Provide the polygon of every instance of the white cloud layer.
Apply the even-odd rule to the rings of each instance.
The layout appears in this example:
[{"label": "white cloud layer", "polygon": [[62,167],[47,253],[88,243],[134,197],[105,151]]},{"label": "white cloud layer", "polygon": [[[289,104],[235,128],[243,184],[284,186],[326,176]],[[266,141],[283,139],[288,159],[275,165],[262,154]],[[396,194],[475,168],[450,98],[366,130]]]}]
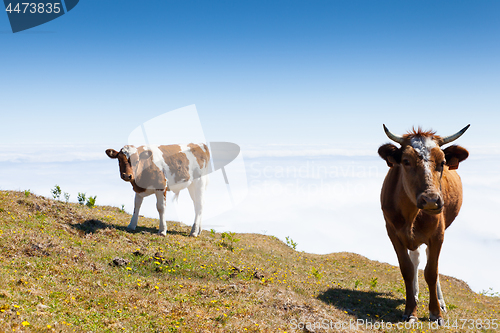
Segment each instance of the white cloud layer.
[{"label": "white cloud layer", "polygon": [[[315,253],[346,251],[358,253],[372,259],[397,265],[397,259],[385,229],[385,224],[380,208],[379,198],[381,185],[388,167],[373,151],[353,150],[349,153],[326,146],[267,146],[247,147],[242,150],[246,166],[249,191],[247,197],[233,209],[204,220],[202,226],[205,230],[213,228],[219,231],[252,232],[274,235],[283,240],[288,236],[298,243],[298,250]],[[500,257],[500,228],[496,209],[500,203],[500,175],[498,171],[500,156],[495,148],[476,153],[474,149],[470,149],[471,157],[460,165],[459,171],[464,185],[464,202],[461,213],[446,233],[440,261],[440,272],[465,280],[477,292],[491,287],[500,292]],[[2,147],[0,155],[3,171],[0,177],[0,188],[19,190],[30,189],[35,193],[50,197],[50,189],[56,184],[71,195],[71,201],[76,201],[77,192],[85,192],[89,195],[97,195],[97,203],[116,206],[124,205],[128,213],[133,210],[133,192],[130,186],[119,178],[117,162],[106,157],[103,146],[52,146],[41,149],[21,147]],[[179,214],[187,225],[192,223],[192,205],[187,191],[179,197],[180,214],[171,206],[168,214],[170,219],[177,221]],[[140,214],[157,218],[154,199],[145,199]],[[214,199],[220,194],[213,186],[209,195]]]}]

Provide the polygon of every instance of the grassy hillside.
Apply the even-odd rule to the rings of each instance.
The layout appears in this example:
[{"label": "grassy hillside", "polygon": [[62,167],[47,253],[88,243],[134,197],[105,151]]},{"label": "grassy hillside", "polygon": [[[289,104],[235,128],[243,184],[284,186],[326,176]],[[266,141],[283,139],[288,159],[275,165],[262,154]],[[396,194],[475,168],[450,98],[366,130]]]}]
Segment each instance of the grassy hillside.
[{"label": "grassy hillside", "polygon": [[[404,288],[398,267],[372,261],[353,253],[335,253],[327,255],[315,255],[295,251],[275,237],[255,234],[222,234],[205,231],[197,238],[188,237],[190,227],[170,222],[168,237],[157,236],[157,220],[142,218],[135,233],[125,230],[131,216],[115,207],[89,207],[77,204],[55,201],[26,192],[0,191],[0,332],[297,332],[313,332],[338,331],[325,328],[361,319],[375,323],[398,322],[404,308]],[[446,318],[459,325],[445,332],[463,332],[461,319],[487,320],[500,319],[500,298],[475,294],[463,281],[441,275],[443,291],[449,308]],[[426,285],[421,271],[419,315],[422,325],[417,331],[429,331]],[[343,331],[353,331],[344,325]],[[357,329],[362,332],[366,327],[362,326]],[[413,331],[403,329],[392,331]]]}]

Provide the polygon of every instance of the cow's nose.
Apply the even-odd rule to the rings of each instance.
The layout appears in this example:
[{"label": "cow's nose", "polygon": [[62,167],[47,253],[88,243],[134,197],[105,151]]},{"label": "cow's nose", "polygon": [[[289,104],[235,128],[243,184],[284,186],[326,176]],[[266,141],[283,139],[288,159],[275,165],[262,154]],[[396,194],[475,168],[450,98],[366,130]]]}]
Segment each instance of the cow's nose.
[{"label": "cow's nose", "polygon": [[132,176],[133,175],[129,174],[122,173],[122,179],[125,180],[131,180]]},{"label": "cow's nose", "polygon": [[435,210],[439,209],[443,207],[443,202],[441,198],[438,194],[432,193],[429,193],[425,194],[421,194],[418,200],[418,208],[428,210]]}]

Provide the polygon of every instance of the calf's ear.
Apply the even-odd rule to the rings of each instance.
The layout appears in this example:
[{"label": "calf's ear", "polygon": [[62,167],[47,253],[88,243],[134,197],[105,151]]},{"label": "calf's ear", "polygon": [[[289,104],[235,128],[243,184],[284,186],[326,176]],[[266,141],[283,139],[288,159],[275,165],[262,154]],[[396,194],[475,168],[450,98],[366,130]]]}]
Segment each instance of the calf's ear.
[{"label": "calf's ear", "polygon": [[105,151],[108,156],[109,157],[113,159],[118,157],[116,156],[120,153],[113,149],[108,149]]},{"label": "calf's ear", "polygon": [[384,145],[383,145],[378,149],[378,153],[382,159],[384,159],[389,167],[393,167],[396,164],[400,164],[401,162],[401,153],[402,155],[401,149],[392,144],[386,144]]},{"label": "calf's ear", "polygon": [[459,163],[466,159],[469,155],[468,151],[464,148],[460,146],[454,145],[443,150],[444,154],[445,154],[446,164],[449,168],[449,170],[454,170],[458,169],[459,165]]}]

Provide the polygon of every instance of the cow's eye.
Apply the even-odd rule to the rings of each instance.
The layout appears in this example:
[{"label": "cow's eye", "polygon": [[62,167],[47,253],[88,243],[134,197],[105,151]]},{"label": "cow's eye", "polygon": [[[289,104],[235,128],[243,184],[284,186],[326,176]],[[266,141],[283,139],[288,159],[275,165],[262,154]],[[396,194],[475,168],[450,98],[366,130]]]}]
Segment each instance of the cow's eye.
[{"label": "cow's eye", "polygon": [[403,162],[404,165],[406,166],[410,166],[410,161],[408,159],[404,159]]}]

